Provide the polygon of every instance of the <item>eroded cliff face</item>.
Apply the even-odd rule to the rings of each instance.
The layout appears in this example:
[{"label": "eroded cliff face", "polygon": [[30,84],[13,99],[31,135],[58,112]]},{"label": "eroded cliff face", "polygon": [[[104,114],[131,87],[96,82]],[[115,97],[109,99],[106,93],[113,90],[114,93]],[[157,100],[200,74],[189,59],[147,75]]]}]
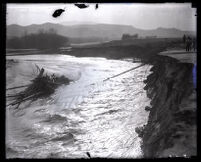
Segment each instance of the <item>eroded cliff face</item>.
[{"label": "eroded cliff face", "polygon": [[196,91],[193,85],[193,75],[192,77],[193,64],[187,63],[180,63],[176,60],[172,58],[165,56],[157,56],[153,59],[152,64],[153,66],[151,70],[153,74],[150,74],[145,82],[146,84],[145,90],[147,90],[147,95],[151,100],[151,108],[146,108],[147,111],[150,111],[148,122],[143,128],[140,135],[141,135],[143,143],[142,144],[142,149],[144,153],[145,158],[167,157],[174,156],[183,157],[196,156],[197,152],[197,136],[196,111],[197,107],[196,96]]}]

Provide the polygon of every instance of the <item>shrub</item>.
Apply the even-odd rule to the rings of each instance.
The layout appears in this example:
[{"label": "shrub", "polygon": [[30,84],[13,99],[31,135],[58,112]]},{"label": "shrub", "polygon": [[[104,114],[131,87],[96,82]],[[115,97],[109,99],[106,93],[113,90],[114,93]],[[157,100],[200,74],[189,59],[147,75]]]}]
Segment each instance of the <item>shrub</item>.
[{"label": "shrub", "polygon": [[14,37],[7,40],[7,48],[13,48],[17,49],[24,48],[28,48],[45,49],[57,49],[61,47],[67,43],[68,42],[68,38],[57,34],[57,33],[52,31],[52,30],[47,31],[49,32],[39,31],[39,32],[35,34],[31,34],[20,37]]}]

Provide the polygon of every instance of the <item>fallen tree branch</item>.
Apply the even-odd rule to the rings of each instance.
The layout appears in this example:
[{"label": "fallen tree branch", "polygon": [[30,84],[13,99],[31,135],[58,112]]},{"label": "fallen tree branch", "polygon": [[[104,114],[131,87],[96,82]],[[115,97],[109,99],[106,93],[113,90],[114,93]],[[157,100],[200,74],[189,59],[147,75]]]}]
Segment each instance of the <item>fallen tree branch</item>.
[{"label": "fallen tree branch", "polygon": [[36,65],[35,65],[39,74],[38,73],[37,77],[32,80],[31,79],[31,84],[22,86],[15,87],[9,88],[7,90],[19,88],[24,87],[28,87],[23,91],[20,92],[20,93],[13,95],[9,95],[5,97],[12,98],[11,101],[15,100],[15,101],[7,105],[8,106],[12,105],[13,106],[18,104],[17,109],[21,103],[27,100],[33,99],[32,100],[43,97],[47,97],[52,94],[59,85],[64,84],[69,84],[71,80],[70,80],[64,76],[56,77],[54,74],[50,75],[45,74],[45,72],[44,68],[41,68],[41,69]]},{"label": "fallen tree branch", "polygon": [[146,64],[142,64],[138,66],[125,71],[121,73],[108,78],[107,78],[102,81],[106,81],[112,78],[114,78],[126,73],[136,69],[140,67],[145,65]]},{"label": "fallen tree branch", "polygon": [[[21,102],[23,102],[32,98],[36,97],[37,95],[41,94],[41,92],[40,93],[34,94],[24,98],[24,99],[21,99],[20,101],[15,101],[15,102],[13,102],[6,106],[9,106],[12,105],[13,106],[20,103],[21,104]],[[19,100],[19,99],[18,99]]]},{"label": "fallen tree branch", "polygon": [[15,95],[9,95],[5,97],[7,98],[9,98],[12,97],[10,98],[14,97],[18,97],[23,94],[17,94]]},{"label": "fallen tree branch", "polygon": [[24,86],[20,86],[8,88],[5,90],[8,90],[20,88],[30,86],[28,85],[22,85]]}]

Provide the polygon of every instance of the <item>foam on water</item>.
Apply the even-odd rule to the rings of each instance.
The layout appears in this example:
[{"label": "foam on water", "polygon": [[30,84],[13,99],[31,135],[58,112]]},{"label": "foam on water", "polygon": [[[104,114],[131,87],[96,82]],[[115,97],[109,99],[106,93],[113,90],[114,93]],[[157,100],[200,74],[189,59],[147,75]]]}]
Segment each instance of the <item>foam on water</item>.
[{"label": "foam on water", "polygon": [[[87,158],[86,152],[90,152],[92,157],[129,158],[136,158],[141,156],[140,141],[135,131],[136,127],[141,126],[146,123],[148,114],[144,109],[150,102],[146,95],[146,93],[143,89],[144,85],[143,81],[149,73],[150,66],[146,65],[128,73],[104,82],[102,80],[122,72],[136,66],[141,64],[117,60],[109,60],[102,58],[80,58],[64,55],[32,55],[30,56],[7,56],[7,59],[14,59],[19,62],[8,68],[6,72],[7,80],[7,87],[9,87],[21,85],[34,78],[33,72],[36,64],[40,67],[42,67],[49,73],[54,73],[57,75],[63,75],[75,81],[68,85],[59,87],[53,95],[46,99],[39,99],[31,103],[23,103],[18,110],[14,110],[8,107],[6,109],[6,154],[7,158],[25,157],[26,158],[78,158],[82,157]],[[14,90],[6,93],[17,93]]]}]

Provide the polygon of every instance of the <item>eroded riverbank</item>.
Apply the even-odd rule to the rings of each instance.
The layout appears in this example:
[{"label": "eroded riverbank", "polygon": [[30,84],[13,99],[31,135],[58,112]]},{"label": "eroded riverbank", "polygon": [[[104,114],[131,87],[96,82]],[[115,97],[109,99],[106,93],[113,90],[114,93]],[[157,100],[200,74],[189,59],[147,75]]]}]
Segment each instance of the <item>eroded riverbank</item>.
[{"label": "eroded riverbank", "polygon": [[145,158],[168,157],[189,157],[197,155],[197,128],[196,119],[197,103],[196,92],[195,88],[193,84],[193,64],[189,63],[181,63],[177,60],[166,56],[156,56],[150,63],[154,66],[150,69],[152,73],[147,77],[145,90],[147,91],[147,95],[151,100],[151,108],[145,108],[150,111],[148,122],[142,130],[141,134],[143,141],[142,148]]},{"label": "eroded riverbank", "polygon": [[[89,152],[92,158],[96,157],[109,158],[138,158],[142,156],[140,144],[141,140],[135,131],[136,127],[141,126],[146,123],[148,115],[144,108],[150,105],[150,99],[147,98],[145,89],[143,89],[145,85],[143,81],[149,74],[150,65],[145,65],[135,70],[115,78],[110,79],[105,82],[101,81],[105,79],[142,64],[118,60],[109,60],[102,58],[81,58],[64,55],[33,55],[31,56],[9,56],[6,58],[17,60],[13,62],[11,67],[7,66],[7,87],[11,87],[26,84],[30,80],[34,78],[34,72],[35,64],[46,69],[47,73],[58,75],[63,75],[75,81],[68,85],[59,87],[53,95],[46,99],[40,99],[31,103],[23,103],[16,111],[10,107],[6,107],[6,154],[7,158],[88,158],[86,152]],[[6,94],[17,93],[14,90]]]},{"label": "eroded riverbank", "polygon": [[[31,75],[29,75],[27,70],[24,66],[36,63],[46,68],[51,73],[64,74],[68,77],[77,81],[67,87],[62,86],[52,97],[50,100],[40,102],[33,104],[27,109],[22,109],[17,113],[22,116],[21,119],[17,119],[9,114],[12,125],[11,135],[15,143],[8,142],[8,147],[9,157],[34,157],[45,158],[49,157],[60,158],[86,158],[86,152],[90,152],[92,157],[123,158],[135,158],[142,157],[142,153],[140,147],[140,140],[135,132],[135,128],[146,124],[148,113],[143,109],[150,110],[148,122],[143,131],[142,136],[143,143],[142,148],[145,158],[156,157],[181,156],[191,156],[196,155],[196,145],[197,141],[196,136],[196,92],[193,86],[192,72],[193,68],[193,64],[187,63],[182,63],[172,58],[165,56],[156,56],[157,51],[147,52],[140,55],[141,50],[133,54],[134,48],[129,50],[132,55],[149,64],[124,76],[110,80],[107,84],[98,84],[98,81],[105,79],[140,64],[140,63],[127,63],[117,60],[108,60],[101,58],[79,58],[59,55],[53,56],[43,56],[42,60],[36,56],[28,56],[21,65],[8,73],[8,78],[17,79],[13,82],[8,80],[9,85],[14,85],[21,79],[22,84],[26,80],[30,80]],[[23,115],[31,124],[24,127],[16,126],[15,123],[23,126],[24,118],[21,122]],[[127,47],[123,50],[108,51],[111,55],[115,55],[117,51],[124,55],[124,51],[128,50]],[[30,140],[28,144],[23,142],[24,138]],[[20,61],[24,60],[23,55],[22,57],[16,56]],[[93,87],[84,87],[95,82]],[[16,77],[16,71],[21,71],[19,76]],[[20,131],[25,132],[26,137],[22,135]],[[92,50],[90,56],[96,51]],[[58,62],[55,65],[55,57]],[[32,136],[29,132],[34,132]],[[41,152],[44,148],[46,152]],[[153,74],[150,74],[149,68]],[[151,106],[149,104],[151,98]],[[52,149],[54,145],[56,149]],[[143,84],[144,78],[146,80]],[[33,140],[37,138],[40,140]]]}]

